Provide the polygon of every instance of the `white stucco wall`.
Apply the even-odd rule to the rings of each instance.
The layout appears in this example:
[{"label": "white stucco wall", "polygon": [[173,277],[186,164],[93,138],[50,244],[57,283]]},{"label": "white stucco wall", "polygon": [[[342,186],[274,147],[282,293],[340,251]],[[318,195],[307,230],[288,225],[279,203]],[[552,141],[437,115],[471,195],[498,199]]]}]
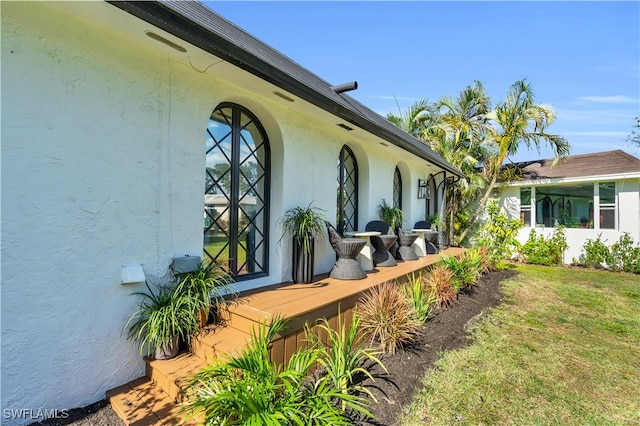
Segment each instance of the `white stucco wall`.
[{"label": "white stucco wall", "polygon": [[[609,246],[616,242],[625,233],[629,233],[636,244],[640,243],[640,179],[616,179],[617,200],[618,204],[616,213],[617,229],[595,229],[573,228],[564,229],[568,247],[563,256],[564,263],[570,264],[574,259],[578,259],[587,240],[594,240],[599,237]],[[499,203],[502,209],[512,218],[517,218],[520,214],[520,187],[507,187],[501,189]],[[537,226],[535,229],[538,234],[542,234],[546,238],[551,238],[556,228]],[[522,243],[528,241],[532,227],[523,227],[519,232],[517,239]]]},{"label": "white stucco wall", "polygon": [[[269,276],[237,284],[239,290],[290,280],[290,242],[279,244],[280,230],[277,220],[287,208],[315,204],[332,220],[336,214],[336,160],[343,144],[348,144],[355,152],[360,170],[360,226],[373,219],[381,198],[392,200],[393,170],[400,164],[405,192],[403,199],[407,228],[424,217],[424,200],[417,200],[417,179],[437,170],[393,146],[384,147],[359,130],[351,133],[299,113],[295,107],[285,107],[195,67],[169,59],[165,46],[150,47],[125,38],[119,31],[107,32],[102,26],[73,17],[55,7],[29,2],[2,3],[2,264],[2,376],[1,409],[69,409],[103,399],[105,391],[144,374],[143,363],[134,343],[126,340],[121,330],[139,300],[130,293],[144,290],[143,284],[120,285],[120,269],[122,264],[141,263],[151,281],[166,281],[172,256],[201,255],[204,178],[204,134],[211,111],[222,101],[236,102],[254,112],[269,134],[272,158]],[[316,273],[327,272],[336,258],[326,239],[316,246]],[[3,424],[26,424],[34,419],[3,419]],[[128,26],[132,17],[120,16],[117,25]]]}]

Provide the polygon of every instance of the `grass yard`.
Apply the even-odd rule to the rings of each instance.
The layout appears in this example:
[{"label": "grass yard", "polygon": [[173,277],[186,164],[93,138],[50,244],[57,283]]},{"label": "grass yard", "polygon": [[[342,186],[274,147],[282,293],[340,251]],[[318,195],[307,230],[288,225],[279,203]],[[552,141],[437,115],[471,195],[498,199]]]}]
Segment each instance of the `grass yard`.
[{"label": "grass yard", "polygon": [[518,275],[502,283],[506,301],[489,315],[485,316],[473,326],[473,344],[463,349],[445,353],[431,373],[424,380],[424,388],[415,397],[413,403],[403,415],[402,425],[501,424],[528,425],[640,425],[640,276],[582,269],[517,265]]}]

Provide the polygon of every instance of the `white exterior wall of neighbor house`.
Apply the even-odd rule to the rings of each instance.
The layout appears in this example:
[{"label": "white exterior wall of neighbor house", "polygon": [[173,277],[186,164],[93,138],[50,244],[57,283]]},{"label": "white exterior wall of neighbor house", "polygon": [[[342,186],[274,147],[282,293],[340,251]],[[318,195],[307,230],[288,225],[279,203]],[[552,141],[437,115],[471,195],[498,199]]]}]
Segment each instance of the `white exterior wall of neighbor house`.
[{"label": "white exterior wall of neighbor house", "polygon": [[[617,229],[597,229],[569,228],[565,229],[565,235],[569,246],[564,255],[564,263],[569,264],[580,256],[583,247],[587,240],[594,240],[599,237],[609,246],[618,240],[624,233],[628,233],[637,245],[640,241],[640,179],[616,179],[604,178],[600,180],[594,177],[587,181],[591,183],[600,181],[605,182],[615,181],[616,185],[617,198],[616,217]],[[520,214],[520,186],[510,186],[502,189],[498,203],[511,218],[518,218]],[[537,226],[535,231],[547,238],[551,237],[555,231],[555,228]],[[524,243],[528,240],[532,227],[523,227],[518,234],[518,241]],[[526,187],[535,185],[522,185]]]},{"label": "white exterior wall of neighbor house", "polygon": [[[375,209],[382,197],[391,202],[394,167],[399,164],[403,179],[406,228],[424,217],[424,200],[416,200],[417,180],[436,170],[398,148],[379,146],[378,141],[325,125],[269,100],[167,58],[166,45],[151,49],[41,3],[11,2],[2,4],[2,370],[2,409],[69,409],[103,399],[105,391],[142,375],[145,367],[134,343],[126,340],[122,328],[139,300],[130,293],[144,290],[144,284],[120,285],[121,264],[140,263],[151,281],[167,280],[172,256],[201,255],[203,240],[204,134],[211,111],[222,101],[238,102],[258,116],[271,139],[271,164],[270,276],[237,284],[239,290],[290,280],[290,243],[277,244],[281,232],[276,220],[291,206],[315,204],[335,223],[337,157],[343,143],[353,148],[360,170],[360,228],[376,217]],[[326,239],[316,248],[316,273],[327,272],[336,258]],[[3,419],[3,424],[27,424],[34,419]],[[118,22],[125,27],[131,18],[123,15]]]}]

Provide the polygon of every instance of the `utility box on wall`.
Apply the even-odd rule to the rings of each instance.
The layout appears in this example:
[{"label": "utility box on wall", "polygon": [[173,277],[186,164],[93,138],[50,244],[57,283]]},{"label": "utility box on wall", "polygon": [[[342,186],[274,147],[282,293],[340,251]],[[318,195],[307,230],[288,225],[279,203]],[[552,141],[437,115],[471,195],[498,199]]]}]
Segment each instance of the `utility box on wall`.
[{"label": "utility box on wall", "polygon": [[198,266],[201,262],[201,257],[197,256],[190,256],[186,256],[173,258],[171,266],[174,274],[179,274],[191,272],[197,270]]}]

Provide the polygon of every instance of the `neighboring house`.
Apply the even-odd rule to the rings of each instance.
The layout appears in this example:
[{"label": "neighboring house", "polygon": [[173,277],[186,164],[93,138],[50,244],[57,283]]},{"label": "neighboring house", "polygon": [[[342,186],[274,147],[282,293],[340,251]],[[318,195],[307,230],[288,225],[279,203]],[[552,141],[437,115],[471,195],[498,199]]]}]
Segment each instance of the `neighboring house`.
[{"label": "neighboring house", "polygon": [[565,232],[569,247],[565,253],[564,262],[569,263],[578,258],[585,241],[594,240],[600,235],[608,246],[617,241],[622,234],[628,233],[636,243],[640,242],[640,159],[619,150],[569,156],[565,162],[555,167],[551,167],[552,159],[517,163],[510,167],[516,167],[522,179],[502,185],[500,189],[500,203],[511,217],[520,217],[525,225],[517,237],[522,243],[526,242],[533,227],[547,237],[561,225],[567,228]]},{"label": "neighboring house", "polygon": [[[2,2],[2,397],[3,421],[16,424],[33,422],[26,410],[7,419],[5,410],[67,409],[103,399],[105,391],[142,375],[144,364],[134,343],[126,340],[122,327],[140,299],[130,294],[145,289],[142,283],[122,284],[122,265],[141,265],[149,282],[167,281],[172,257],[201,256],[207,240],[205,257],[223,261],[240,291],[290,280],[291,247],[287,238],[279,245],[281,230],[277,220],[291,207],[313,205],[325,210],[326,216],[345,230],[363,229],[367,222],[376,218],[376,207],[383,198],[404,209],[406,227],[443,208],[445,183],[460,177],[460,172],[418,140],[405,133],[351,97],[201,5],[193,2]],[[328,272],[336,259],[327,239],[318,241],[316,252],[316,273]],[[246,241],[248,229],[252,234],[251,249],[242,264],[236,260]]]}]

